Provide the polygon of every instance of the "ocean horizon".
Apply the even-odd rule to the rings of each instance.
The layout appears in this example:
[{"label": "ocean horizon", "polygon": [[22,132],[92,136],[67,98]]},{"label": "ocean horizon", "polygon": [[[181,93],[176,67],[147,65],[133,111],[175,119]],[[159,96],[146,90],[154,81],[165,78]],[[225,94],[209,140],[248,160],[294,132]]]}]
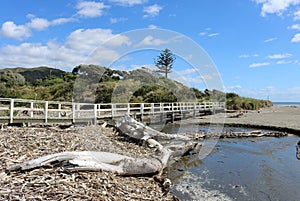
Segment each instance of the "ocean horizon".
[{"label": "ocean horizon", "polygon": [[300,102],[273,102],[272,101],[273,105],[282,106],[291,106],[300,107]]}]

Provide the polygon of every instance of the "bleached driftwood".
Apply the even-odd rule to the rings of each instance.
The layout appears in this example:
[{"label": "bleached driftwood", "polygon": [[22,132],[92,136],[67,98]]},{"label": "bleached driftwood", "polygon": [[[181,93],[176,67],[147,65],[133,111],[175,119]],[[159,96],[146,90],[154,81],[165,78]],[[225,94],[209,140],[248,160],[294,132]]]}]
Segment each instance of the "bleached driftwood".
[{"label": "bleached driftwood", "polygon": [[[160,174],[165,167],[167,167],[168,162],[175,157],[185,155],[190,151],[195,149],[197,143],[189,141],[191,139],[182,135],[177,135],[165,134],[155,130],[136,121],[128,116],[123,117],[116,122],[117,127],[125,134],[136,139],[145,140],[151,147],[156,148],[156,152],[148,157],[146,158],[135,158],[123,155],[107,152],[95,152],[91,151],[73,152],[65,152],[48,155],[19,164],[8,168],[9,171],[17,171],[28,170],[43,166],[59,164],[69,170],[90,170],[95,171],[102,170],[115,172],[121,175],[130,175],[153,174]],[[168,145],[164,146],[155,139],[171,139],[182,140],[185,142],[179,143],[169,143]]]},{"label": "bleached driftwood", "polygon": [[141,139],[146,140],[152,138],[163,140],[174,140],[172,139],[179,140],[183,140],[187,141],[192,140],[192,139],[186,136],[177,134],[168,134],[160,132],[135,120],[135,119],[127,115],[126,116],[119,118],[116,123],[116,127],[120,129],[122,132],[131,137],[137,139]]},{"label": "bleached driftwood", "polygon": [[[152,155],[152,157],[156,158],[161,161],[161,165],[162,169],[166,167],[168,163],[176,157],[183,156],[191,151],[196,150],[198,143],[193,141],[192,139],[186,136],[177,134],[168,134],[160,132],[135,120],[135,119],[127,115],[120,118],[116,121],[116,127],[124,134],[136,139],[144,140],[152,147],[156,147],[157,149],[156,155]],[[167,144],[166,142],[163,146],[162,142],[158,142],[157,140],[167,140]],[[177,142],[180,141],[180,143]]]},{"label": "bleached driftwood", "polygon": [[60,163],[65,169],[72,170],[90,170],[94,171],[103,170],[115,172],[122,175],[133,175],[154,173],[160,171],[161,165],[159,161],[155,160],[134,158],[118,154],[107,152],[101,152],[83,151],[81,152],[63,152],[44,156],[36,159],[30,160],[24,163],[13,166],[8,168],[9,171],[28,170],[56,163]]}]

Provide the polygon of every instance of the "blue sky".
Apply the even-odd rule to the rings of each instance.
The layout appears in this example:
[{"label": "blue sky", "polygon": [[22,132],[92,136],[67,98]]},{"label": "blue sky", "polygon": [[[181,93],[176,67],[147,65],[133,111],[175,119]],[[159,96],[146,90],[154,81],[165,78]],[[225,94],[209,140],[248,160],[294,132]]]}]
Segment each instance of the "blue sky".
[{"label": "blue sky", "polygon": [[[241,1],[233,0],[174,0],[170,1],[162,0],[158,1],[150,0],[96,0],[92,1],[78,0],[41,1],[31,0],[2,0],[0,8],[0,68],[15,67],[34,67],[45,65],[70,71],[77,65],[87,62],[92,62],[95,50],[101,53],[102,57],[97,57],[97,64],[122,69],[131,69],[143,66],[153,66],[153,58],[159,54],[159,49],[172,46],[181,35],[187,41],[192,40],[208,55],[214,65],[214,71],[195,73],[197,69],[189,59],[197,57],[197,51],[178,54],[174,66],[174,71],[171,77],[180,81],[185,80],[188,85],[204,89],[214,77],[221,78],[225,91],[234,92],[244,96],[266,99],[269,97],[271,101],[300,101],[300,0],[245,0]],[[144,49],[124,55],[120,55],[120,51],[124,46]],[[175,32],[179,37],[168,38],[159,32],[154,31],[158,29]],[[110,46],[104,47],[100,45],[110,40]],[[144,35],[137,30],[146,29]],[[149,45],[142,48],[138,44]],[[113,65],[107,61],[114,61]]]}]

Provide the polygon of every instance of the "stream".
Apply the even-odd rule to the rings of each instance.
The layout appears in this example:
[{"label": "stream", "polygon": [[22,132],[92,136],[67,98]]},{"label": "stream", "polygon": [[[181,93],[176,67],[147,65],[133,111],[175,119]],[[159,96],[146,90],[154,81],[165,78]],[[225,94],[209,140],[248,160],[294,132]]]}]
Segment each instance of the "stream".
[{"label": "stream", "polygon": [[[296,157],[296,147],[300,137],[294,135],[290,135],[280,138],[269,137],[249,138],[220,139],[210,154],[201,161],[197,154],[191,155],[184,158],[180,159],[169,168],[166,175],[172,180],[173,184],[172,193],[182,200],[273,200],[282,200],[289,201],[300,200],[300,192],[299,188],[300,180],[300,161]],[[180,132],[185,131],[193,132],[194,131],[211,131],[209,127],[204,126],[186,125],[180,125]],[[246,128],[225,127],[223,131],[243,132],[257,130]],[[175,125],[168,125],[163,132],[173,133],[177,133],[179,128]]]}]

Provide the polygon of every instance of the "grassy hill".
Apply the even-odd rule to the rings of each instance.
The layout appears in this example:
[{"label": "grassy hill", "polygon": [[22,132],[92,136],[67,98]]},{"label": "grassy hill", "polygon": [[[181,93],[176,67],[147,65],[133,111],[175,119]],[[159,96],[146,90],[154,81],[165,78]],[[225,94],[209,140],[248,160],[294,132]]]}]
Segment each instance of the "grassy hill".
[{"label": "grassy hill", "polygon": [[122,102],[172,102],[195,101],[227,101],[227,108],[236,110],[243,109],[259,109],[262,107],[267,107],[273,104],[269,101],[260,100],[242,97],[233,93],[225,93],[215,90],[204,90],[203,92],[197,89],[188,87],[176,81],[164,77],[145,68],[131,71],[119,71],[96,65],[79,65],[74,68],[72,72],[66,72],[56,69],[47,67],[27,68],[13,68],[0,70],[0,97],[47,100],[68,101],[99,103]]},{"label": "grassy hill", "polygon": [[28,68],[20,68],[22,67],[14,68],[10,68],[0,69],[0,73],[2,72],[9,71],[20,74],[25,78],[26,82],[33,83],[34,83],[38,80],[42,80],[49,76],[54,75],[52,76],[62,77],[65,73],[64,71],[57,69],[44,66],[40,66],[42,67]]}]

